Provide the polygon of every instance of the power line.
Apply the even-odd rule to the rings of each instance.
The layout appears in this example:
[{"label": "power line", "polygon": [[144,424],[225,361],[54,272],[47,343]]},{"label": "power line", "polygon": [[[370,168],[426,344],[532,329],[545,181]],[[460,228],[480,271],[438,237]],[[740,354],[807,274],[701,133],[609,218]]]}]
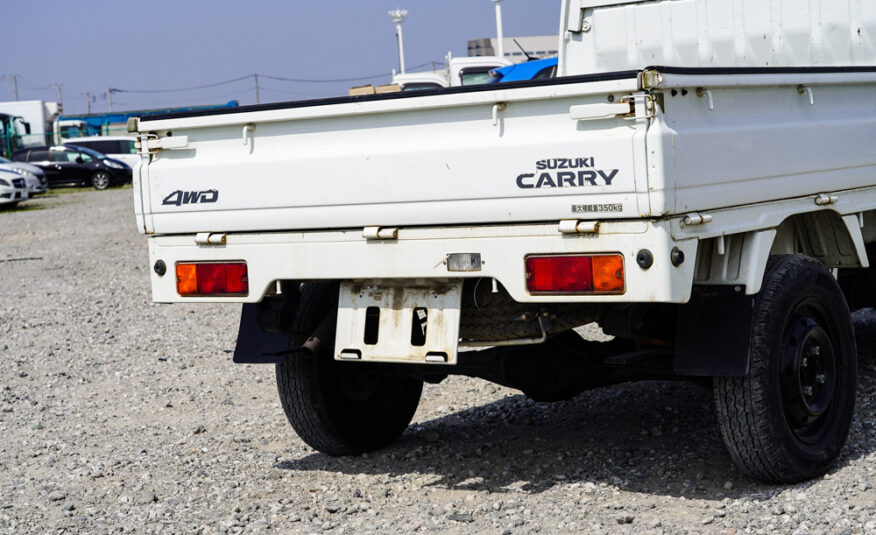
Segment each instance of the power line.
[{"label": "power line", "polygon": [[311,92],[291,91],[285,90],[263,85],[260,85],[260,89],[263,91],[288,95],[308,97],[321,97],[326,95],[323,93]]},{"label": "power line", "polygon": [[[222,81],[187,87],[160,89],[137,89],[115,88],[110,87],[101,94],[97,95],[90,91],[71,97],[75,100],[85,99],[89,114],[96,97],[106,101],[110,109],[121,104],[130,106],[130,102],[120,102],[114,98],[114,94],[124,93],[130,95],[138,94],[149,95],[167,94],[168,105],[177,98],[170,95],[180,92],[193,91],[219,87],[248,80],[252,82],[251,86],[223,92],[219,95],[199,95],[195,98],[202,101],[206,99],[219,98],[226,95],[237,95],[244,93],[255,96],[256,103],[260,103],[262,96],[260,91],[266,91],[291,95],[309,97],[318,97],[323,95],[312,93],[288,91],[263,85],[265,79],[281,82],[317,84],[322,83],[328,84],[333,83],[356,82],[371,80],[377,78],[390,77],[392,73],[384,73],[360,77],[317,79],[284,77],[255,73]],[[45,91],[56,89],[58,96],[58,101],[62,103],[62,84],[57,83],[46,86],[38,86],[16,74],[14,75],[1,75],[0,79],[13,81],[14,99],[19,100],[19,82],[29,91]],[[158,104],[158,102],[165,99],[149,97],[142,105]],[[432,61],[413,66],[410,70],[426,67],[431,65],[433,69],[436,62]]]},{"label": "power line", "polygon": [[183,88],[169,89],[132,89],[112,88],[112,92],[137,93],[157,93],[178,92],[187,91],[210,88],[228,84],[252,78],[255,75],[247,75],[236,78],[219,82]]},{"label": "power line", "polygon": [[49,90],[53,89],[53,85],[43,86],[37,86],[33,83],[17,74],[18,79],[23,82],[23,86],[29,89],[38,91]]},{"label": "power line", "polygon": [[[274,80],[281,81],[303,83],[329,83],[350,82],[363,81],[378,78],[391,76],[392,73],[383,73],[375,75],[351,78],[327,79],[304,79],[281,77],[261,74],[262,77]],[[410,68],[407,70],[415,69],[434,64],[434,62],[430,61]]]},{"label": "power line", "polygon": [[[236,90],[228,91],[223,91],[216,93],[211,92],[189,97],[185,96],[172,95],[172,94],[152,96],[140,95],[132,93],[125,94],[122,98],[126,104],[139,102],[146,103],[166,103],[178,102],[182,99],[196,99],[200,100],[230,97],[238,97],[243,94],[248,96],[253,94],[254,88],[250,86]],[[120,102],[114,97],[114,105]]]},{"label": "power line", "polygon": [[[112,93],[128,93],[155,94],[194,91],[222,86],[246,80],[253,79],[256,102],[260,102],[260,87],[259,78],[263,78],[282,82],[319,84],[320,83],[339,83],[364,81],[391,76],[392,73],[387,72],[367,76],[344,78],[334,78],[320,79],[283,77],[256,73],[217,82],[186,87],[161,89],[142,89],[108,88],[104,97],[107,101],[112,101]],[[51,84],[47,86],[38,86],[16,74],[14,75],[4,75],[2,79],[8,79],[13,82],[14,98],[18,101],[18,88],[19,82],[28,89],[34,91],[42,91],[56,89],[59,94],[59,102],[61,98],[61,84]],[[434,60],[414,66],[411,70],[435,64]],[[273,91],[282,92],[281,90],[273,89]]]},{"label": "power line", "polygon": [[[223,81],[195,86],[181,88],[165,89],[136,89],[112,88],[112,92],[117,93],[164,93],[189,91],[220,86],[248,79],[253,79],[256,89],[259,87],[259,77],[279,81],[301,83],[330,83],[353,82],[391,76],[390,71],[373,75],[358,77],[326,79],[311,79],[282,77],[257,73],[243,76]],[[435,62],[431,61],[412,67],[412,69],[433,65]]]}]

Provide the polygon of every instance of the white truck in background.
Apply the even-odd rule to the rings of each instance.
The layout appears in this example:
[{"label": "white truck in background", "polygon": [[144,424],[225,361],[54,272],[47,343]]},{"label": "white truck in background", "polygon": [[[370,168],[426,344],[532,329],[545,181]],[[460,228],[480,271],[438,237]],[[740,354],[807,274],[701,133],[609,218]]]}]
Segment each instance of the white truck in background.
[{"label": "white truck in background", "polygon": [[0,114],[20,117],[26,126],[17,133],[19,140],[17,144],[18,148],[53,144],[53,124],[55,120],[62,112],[62,108],[59,103],[36,100],[28,101],[10,101],[0,103]]},{"label": "white truck in background", "polygon": [[448,52],[444,69],[439,70],[399,73],[393,72],[392,83],[399,85],[402,91],[435,89],[464,86],[485,83],[491,79],[490,70],[514,64],[514,62],[508,58],[493,56],[454,57]]},{"label": "white truck in background", "polygon": [[[134,204],[138,228],[148,236],[153,301],[243,303],[235,362],[276,362],[278,392],[288,419],[306,443],[331,455],[355,454],[385,446],[403,432],[416,408],[423,385],[457,373],[494,381],[541,400],[567,399],[586,389],[629,380],[695,378],[712,380],[722,436],[734,461],[752,477],[775,482],[799,481],[822,474],[832,465],[846,441],[855,402],[856,350],[849,310],[876,304],[876,282],[869,259],[876,237],[876,12],[853,0],[793,4],[778,0],[744,4],[730,0],[563,0],[558,79],[255,106],[133,119],[128,127],[139,136],[141,163],[134,171]],[[613,341],[586,342],[571,329],[595,320]],[[458,352],[459,346],[491,346],[480,351]]]}]

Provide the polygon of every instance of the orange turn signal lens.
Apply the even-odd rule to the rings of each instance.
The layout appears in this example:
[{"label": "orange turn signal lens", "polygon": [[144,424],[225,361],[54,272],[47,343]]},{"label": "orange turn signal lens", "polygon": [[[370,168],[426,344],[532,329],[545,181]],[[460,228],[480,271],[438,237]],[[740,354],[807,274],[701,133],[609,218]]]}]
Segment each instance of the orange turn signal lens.
[{"label": "orange turn signal lens", "polygon": [[197,279],[196,264],[177,264],[176,268],[177,282],[177,289],[179,294],[183,296],[197,294]]},{"label": "orange turn signal lens", "polygon": [[248,295],[248,276],[246,262],[225,262],[191,263],[176,264],[177,286],[178,293],[182,296],[243,296]]},{"label": "orange turn signal lens", "polygon": [[622,255],[605,255],[592,257],[592,266],[593,288],[594,293],[605,293],[614,294],[623,293],[625,288],[625,283],[623,259]]}]

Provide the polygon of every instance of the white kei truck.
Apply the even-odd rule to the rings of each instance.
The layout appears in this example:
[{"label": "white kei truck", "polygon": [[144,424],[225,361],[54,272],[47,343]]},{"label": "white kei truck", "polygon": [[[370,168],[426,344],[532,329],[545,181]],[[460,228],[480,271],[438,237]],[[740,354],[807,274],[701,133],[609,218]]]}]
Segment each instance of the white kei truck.
[{"label": "white kei truck", "polygon": [[[520,390],[537,401],[566,400],[585,390],[635,379],[684,379],[711,384],[722,436],[732,458],[748,475],[767,482],[795,482],[823,474],[841,454],[854,413],[858,355],[849,311],[876,304],[876,281],[869,259],[876,243],[876,4],[863,0],[562,0],[557,79],[270,104],[131,119],[142,159],[133,176],[136,224],[148,237],[153,301],[165,303],[243,303],[234,362],[274,362],[280,399],[291,425],[306,443],[330,455],[357,454],[387,446],[403,432],[415,412],[424,382],[437,383],[453,373],[477,377]],[[587,341],[572,329],[595,321],[612,340]]]}]

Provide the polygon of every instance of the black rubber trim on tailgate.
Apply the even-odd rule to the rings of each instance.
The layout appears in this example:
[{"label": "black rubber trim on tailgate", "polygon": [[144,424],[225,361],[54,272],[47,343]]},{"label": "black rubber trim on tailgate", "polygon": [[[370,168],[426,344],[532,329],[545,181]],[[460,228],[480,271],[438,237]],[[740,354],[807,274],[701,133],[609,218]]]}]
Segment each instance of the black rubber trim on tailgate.
[{"label": "black rubber trim on tailgate", "polygon": [[555,78],[551,79],[475,85],[458,87],[354,96],[346,96],[242,106],[238,107],[157,114],[144,117],[142,122],[173,119],[254,112],[330,105],[351,102],[362,102],[414,98],[424,96],[495,91],[518,88],[574,84],[578,83],[632,79],[637,78],[640,71],[635,70],[613,72]]},{"label": "black rubber trim on tailgate", "polygon": [[865,72],[870,73],[876,72],[876,66],[821,66],[799,67],[683,67],[661,66],[651,66],[644,70],[655,70],[665,74],[692,75],[722,75],[745,74],[827,74]]}]

